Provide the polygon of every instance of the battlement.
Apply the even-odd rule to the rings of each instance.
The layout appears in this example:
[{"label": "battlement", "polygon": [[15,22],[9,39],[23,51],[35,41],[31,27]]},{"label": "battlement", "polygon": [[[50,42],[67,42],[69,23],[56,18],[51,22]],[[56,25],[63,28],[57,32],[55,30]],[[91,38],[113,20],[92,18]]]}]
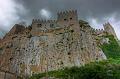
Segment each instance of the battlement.
[{"label": "battlement", "polygon": [[57,13],[57,17],[58,15],[57,20],[60,21],[64,19],[62,18],[66,18],[63,20],[66,20],[67,22],[68,18],[71,20],[74,18],[74,19],[78,19],[77,14],[77,10],[70,10],[68,11],[62,11]]},{"label": "battlement", "polygon": [[103,27],[110,26],[112,25],[108,22],[102,25],[105,26]]},{"label": "battlement", "polygon": [[104,31],[105,33],[104,29],[99,29],[91,28],[92,31],[94,35],[98,35],[99,36],[104,35]]},{"label": "battlement", "polygon": [[57,21],[55,20],[45,20],[37,19],[33,19],[32,22],[32,24],[37,23],[55,23]]},{"label": "battlement", "polygon": [[96,32],[103,32],[105,30],[103,29],[95,29]]},{"label": "battlement", "polygon": [[71,15],[77,14],[77,10],[70,10],[68,11],[62,11],[57,13],[58,16],[61,17],[59,16]]}]

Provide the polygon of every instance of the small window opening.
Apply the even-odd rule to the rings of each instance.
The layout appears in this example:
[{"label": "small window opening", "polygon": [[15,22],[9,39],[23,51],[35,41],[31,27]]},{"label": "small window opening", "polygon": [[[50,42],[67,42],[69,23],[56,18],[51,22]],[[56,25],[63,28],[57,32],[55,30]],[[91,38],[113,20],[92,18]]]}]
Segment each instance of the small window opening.
[{"label": "small window opening", "polygon": [[65,22],[67,19],[64,19]]},{"label": "small window opening", "polygon": [[38,27],[41,27],[42,25],[43,24],[38,24]]},{"label": "small window opening", "polygon": [[72,18],[69,19],[72,20]]}]

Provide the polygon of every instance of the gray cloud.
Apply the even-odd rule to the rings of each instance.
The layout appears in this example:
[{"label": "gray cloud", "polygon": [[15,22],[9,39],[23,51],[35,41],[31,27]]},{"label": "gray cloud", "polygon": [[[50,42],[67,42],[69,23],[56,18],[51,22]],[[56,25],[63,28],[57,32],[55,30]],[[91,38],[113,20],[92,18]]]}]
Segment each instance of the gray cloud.
[{"label": "gray cloud", "polygon": [[[120,8],[119,10],[120,6],[120,0],[17,0],[13,2],[17,2],[15,3],[22,5],[23,9],[27,11],[29,13],[25,13],[22,11],[17,11],[17,15],[19,18],[19,20],[24,20],[28,22],[26,23],[30,23],[33,18],[41,18],[39,11],[43,9],[50,11],[48,12],[51,13],[51,18],[56,18],[56,15],[58,11],[74,9],[77,9],[79,17],[79,19],[82,19],[88,21],[93,27],[98,28],[102,28],[102,24],[108,21],[110,21],[114,27],[116,32],[119,37],[120,39],[120,36],[118,34],[120,34],[119,29],[120,31]],[[14,0],[10,0],[8,1],[12,1]],[[15,18],[14,16],[13,18]],[[1,26],[1,22],[0,24]]]},{"label": "gray cloud", "polygon": [[107,13],[107,15],[109,14],[117,11],[118,12],[120,11],[119,6],[120,8],[120,0],[33,0],[35,1],[31,0],[23,0],[23,2],[27,8],[29,8],[31,11],[31,15],[32,15],[36,16],[39,9],[46,8],[50,10],[51,12],[55,14],[57,12],[55,11],[61,10],[72,9],[77,9],[80,16],[84,18],[86,18],[86,17],[91,15],[92,16],[97,17],[106,16]]},{"label": "gray cloud", "polygon": [[21,20],[22,20],[20,16],[21,15],[25,15],[26,13],[26,11],[23,5],[18,3],[14,0],[0,0],[0,30],[5,31],[6,31],[10,30],[11,26],[15,23],[20,21]]}]

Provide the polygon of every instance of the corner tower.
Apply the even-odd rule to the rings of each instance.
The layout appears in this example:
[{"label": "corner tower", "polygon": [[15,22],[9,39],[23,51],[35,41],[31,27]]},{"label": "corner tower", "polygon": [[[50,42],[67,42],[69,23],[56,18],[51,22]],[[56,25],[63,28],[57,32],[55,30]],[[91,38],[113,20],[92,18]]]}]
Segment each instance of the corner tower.
[{"label": "corner tower", "polygon": [[75,29],[73,30],[79,31],[79,23],[78,19],[77,10],[73,10],[69,11],[66,11],[57,13],[57,24],[61,26],[62,27],[66,27],[71,26]]},{"label": "corner tower", "polygon": [[114,29],[110,23],[109,22],[104,24],[103,23],[104,29],[104,30],[108,35],[112,35],[116,38],[114,39],[117,39],[117,36]]},{"label": "corner tower", "polygon": [[33,19],[32,24],[32,29],[31,34],[33,35],[37,35],[38,36],[42,33],[46,33],[50,30],[55,29],[57,25],[56,24],[56,20],[43,20],[37,19]]}]

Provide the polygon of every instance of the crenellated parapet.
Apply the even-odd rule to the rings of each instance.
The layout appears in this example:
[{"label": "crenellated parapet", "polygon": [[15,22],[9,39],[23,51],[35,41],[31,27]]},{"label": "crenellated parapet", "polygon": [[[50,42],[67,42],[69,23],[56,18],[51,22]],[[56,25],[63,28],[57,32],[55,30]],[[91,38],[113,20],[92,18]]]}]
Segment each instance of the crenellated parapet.
[{"label": "crenellated parapet", "polygon": [[60,17],[63,18],[65,17],[63,16],[70,15],[76,15],[77,14],[77,10],[71,10],[67,11],[62,11],[57,13],[59,19]]},{"label": "crenellated parapet", "polygon": [[77,14],[77,10],[70,10],[68,11],[62,11],[57,13],[57,21],[67,21],[74,20],[78,20]]},{"label": "crenellated parapet", "polygon": [[37,23],[55,23],[57,21],[55,20],[47,20],[37,19],[33,19],[32,22],[32,24]]},{"label": "crenellated parapet", "polygon": [[105,33],[104,29],[98,29],[92,28],[92,32],[96,35],[104,35],[104,31]]},{"label": "crenellated parapet", "polygon": [[95,32],[103,32],[105,30],[103,29],[95,29]]}]

